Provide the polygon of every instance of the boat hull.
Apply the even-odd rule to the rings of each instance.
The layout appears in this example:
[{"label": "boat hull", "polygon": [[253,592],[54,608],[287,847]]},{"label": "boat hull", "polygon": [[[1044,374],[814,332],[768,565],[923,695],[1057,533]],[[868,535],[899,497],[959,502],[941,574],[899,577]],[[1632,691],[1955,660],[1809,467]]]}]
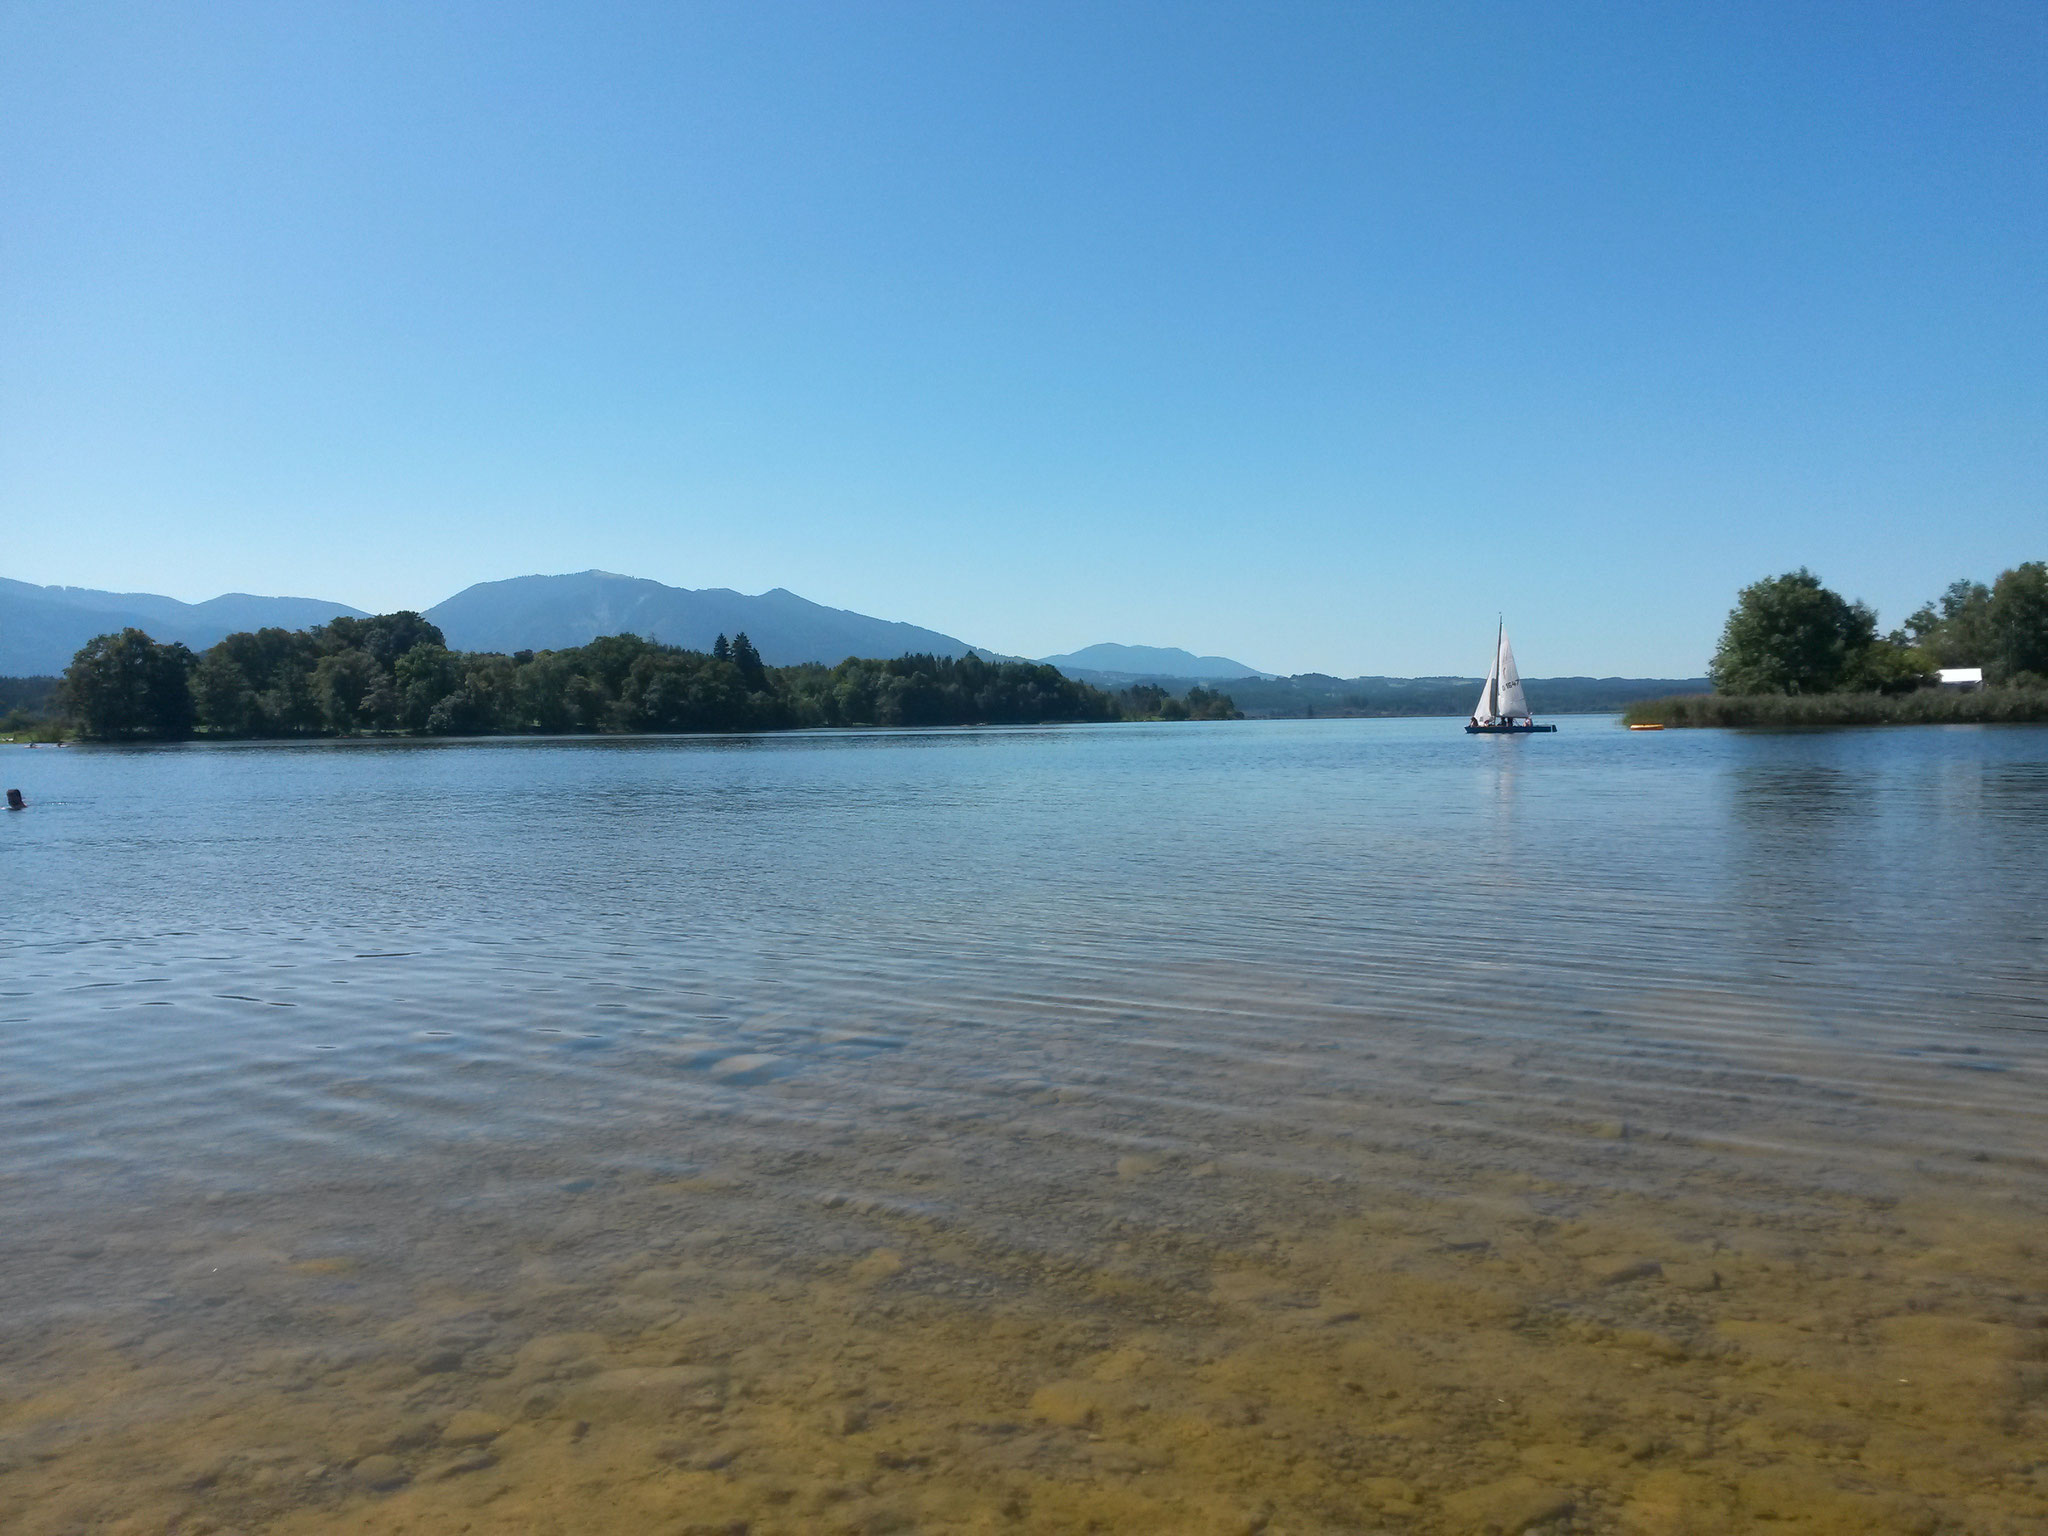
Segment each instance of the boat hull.
[{"label": "boat hull", "polygon": [[1468,723],[1465,728],[1466,734],[1522,734],[1555,733],[1557,726],[1550,724],[1516,724],[1510,723],[1487,725]]}]

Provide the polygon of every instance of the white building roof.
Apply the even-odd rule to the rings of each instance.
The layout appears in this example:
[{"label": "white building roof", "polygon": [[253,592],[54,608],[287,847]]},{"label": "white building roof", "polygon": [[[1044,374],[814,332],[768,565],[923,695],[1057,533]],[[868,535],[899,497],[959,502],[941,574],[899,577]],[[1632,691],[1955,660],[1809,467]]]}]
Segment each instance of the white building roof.
[{"label": "white building roof", "polygon": [[1948,668],[1938,669],[1938,680],[1943,684],[1983,683],[1983,672],[1981,666],[1969,668]]}]

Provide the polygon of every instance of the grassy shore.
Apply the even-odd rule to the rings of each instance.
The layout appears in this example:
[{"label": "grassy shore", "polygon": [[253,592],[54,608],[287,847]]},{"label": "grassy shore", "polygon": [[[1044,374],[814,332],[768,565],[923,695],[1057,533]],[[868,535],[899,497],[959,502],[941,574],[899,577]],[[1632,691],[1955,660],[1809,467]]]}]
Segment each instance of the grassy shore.
[{"label": "grassy shore", "polygon": [[1622,718],[1627,725],[1656,724],[1677,727],[1784,727],[1907,724],[2048,723],[2048,688],[1987,687],[1965,692],[1928,688],[1901,695],[1862,693],[1803,695],[1680,695],[1630,704]]},{"label": "grassy shore", "polygon": [[0,744],[56,744],[70,739],[71,734],[59,720],[40,720],[14,727],[0,728]]}]

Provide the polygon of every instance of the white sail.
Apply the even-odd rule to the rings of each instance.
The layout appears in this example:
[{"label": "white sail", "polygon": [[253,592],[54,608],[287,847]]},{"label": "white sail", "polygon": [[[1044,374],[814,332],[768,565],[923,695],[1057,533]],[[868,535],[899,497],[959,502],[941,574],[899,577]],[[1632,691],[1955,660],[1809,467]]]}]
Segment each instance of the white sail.
[{"label": "white sail", "polygon": [[1522,719],[1531,716],[1512,650],[1503,629],[1500,638],[1496,667],[1498,682],[1497,712],[1501,717],[1512,719]]},{"label": "white sail", "polygon": [[1497,657],[1494,666],[1490,671],[1471,718],[1475,724],[1490,724],[1496,717],[1495,695],[1499,670]]}]

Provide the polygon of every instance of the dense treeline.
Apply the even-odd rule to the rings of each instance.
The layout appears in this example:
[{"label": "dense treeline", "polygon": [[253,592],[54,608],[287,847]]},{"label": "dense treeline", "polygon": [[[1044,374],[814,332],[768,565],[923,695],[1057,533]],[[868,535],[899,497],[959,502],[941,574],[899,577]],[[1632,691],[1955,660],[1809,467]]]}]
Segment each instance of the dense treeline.
[{"label": "dense treeline", "polygon": [[1804,568],[1743,588],[1726,624],[1709,671],[1718,693],[1741,696],[1852,693],[1906,694],[1931,682],[1938,668],[1982,668],[1988,684],[2048,688],[2048,562],[2036,561],[2007,570],[1990,586],[1961,579],[1881,638],[1876,613],[1865,604],[1844,599]]},{"label": "dense treeline", "polygon": [[438,628],[414,612],[339,619],[310,630],[269,629],[232,635],[197,656],[180,644],[159,644],[137,628],[99,637],[80,650],[63,679],[59,702],[86,739],[276,738],[373,733],[444,735],[605,732],[719,732],[841,726],[900,726],[1238,718],[1229,698],[1197,687],[1182,698],[1142,687],[1111,696],[1038,664],[915,655],[888,660],[849,659],[835,666],[767,667],[746,636],[722,637],[708,654],[625,635],[608,636],[569,650],[505,654],[452,652]]},{"label": "dense treeline", "polygon": [[[1990,585],[1960,579],[1882,637],[1872,608],[1840,597],[1805,568],[1744,587],[1730,614],[1709,670],[1716,689],[1710,696],[1654,700],[1629,708],[1628,723],[1683,725],[1772,725],[2048,721],[2048,562],[2027,562],[2004,572]],[[1963,692],[1938,688],[1938,670],[1981,668],[1984,686]]]}]

